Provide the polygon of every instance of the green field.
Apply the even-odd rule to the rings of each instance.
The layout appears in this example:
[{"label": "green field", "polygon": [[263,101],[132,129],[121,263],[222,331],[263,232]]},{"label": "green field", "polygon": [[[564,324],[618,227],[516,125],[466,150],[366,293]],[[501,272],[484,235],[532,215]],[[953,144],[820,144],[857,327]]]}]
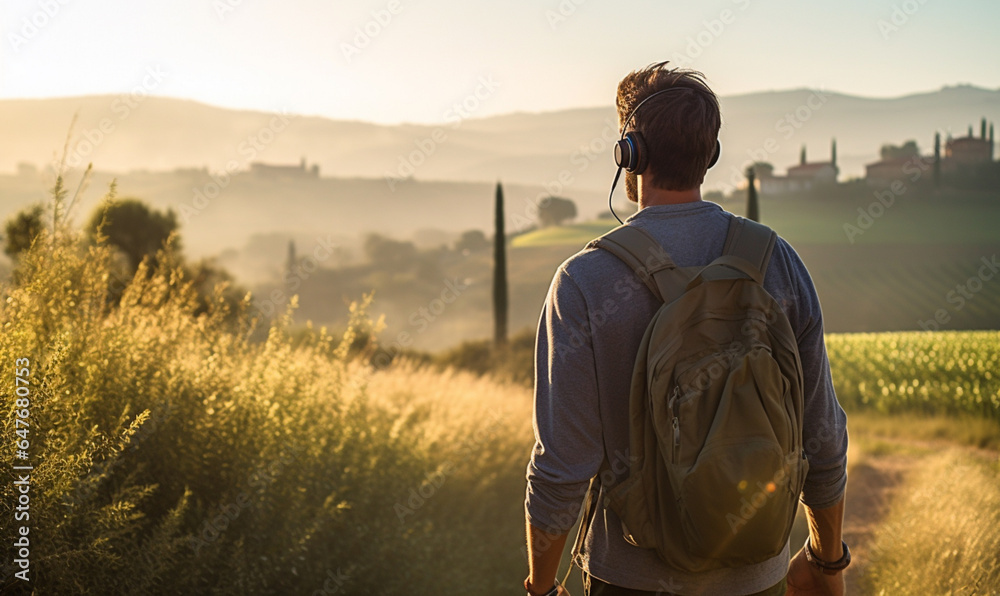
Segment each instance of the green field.
[{"label": "green field", "polygon": [[516,237],[511,241],[511,246],[515,248],[551,246],[575,246],[581,248],[591,240],[605,233],[619,224],[613,220],[599,220],[595,221],[544,228],[532,231]]},{"label": "green field", "polygon": [[[883,192],[854,185],[831,197],[761,197],[761,221],[773,228],[795,247],[810,245],[911,245],[1000,244],[1000,194],[951,191],[936,193],[920,189],[894,197],[889,207],[877,205],[876,192]],[[578,247],[618,225],[616,221],[609,219],[540,229],[518,236],[511,244],[515,247],[569,245]],[[737,199],[724,202],[723,207],[741,216],[745,207],[742,200]]]},{"label": "green field", "polygon": [[959,416],[963,415],[1000,421],[1000,331],[981,332],[840,334],[827,336],[827,346],[838,397],[844,407],[856,410],[873,410],[886,414],[914,413]]}]

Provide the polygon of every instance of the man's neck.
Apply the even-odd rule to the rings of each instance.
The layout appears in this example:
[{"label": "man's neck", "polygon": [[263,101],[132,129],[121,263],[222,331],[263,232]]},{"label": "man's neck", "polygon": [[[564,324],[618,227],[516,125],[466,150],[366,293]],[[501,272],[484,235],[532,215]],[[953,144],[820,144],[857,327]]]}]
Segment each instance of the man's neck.
[{"label": "man's neck", "polygon": [[646,207],[654,205],[670,205],[702,201],[700,187],[684,190],[666,190],[653,187],[644,177],[640,177],[640,182],[638,196],[638,205],[640,210]]}]

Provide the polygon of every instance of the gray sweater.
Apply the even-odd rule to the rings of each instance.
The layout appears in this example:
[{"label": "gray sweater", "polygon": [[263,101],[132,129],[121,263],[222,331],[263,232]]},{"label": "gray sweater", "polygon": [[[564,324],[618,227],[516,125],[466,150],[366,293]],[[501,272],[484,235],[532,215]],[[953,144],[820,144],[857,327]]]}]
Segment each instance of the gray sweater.
[{"label": "gray sweater", "polygon": [[[554,534],[567,533],[574,525],[591,478],[596,476],[606,455],[620,482],[627,476],[629,392],[634,359],[644,332],[660,303],[625,263],[601,249],[584,249],[561,264],[554,277],[539,320],[536,347],[534,422],[535,443],[527,470],[526,513],[531,524]],[[845,414],[836,399],[825,346],[820,304],[809,273],[794,250],[780,237],[776,243],[763,285],[786,313],[797,338],[804,375],[804,419],[803,440],[810,467],[800,500],[815,509],[831,506],[841,498],[846,484],[846,455],[848,443]],[[668,567],[653,551],[630,546],[622,537],[620,521],[612,511],[599,507],[583,548],[583,567],[594,577],[622,587],[680,594],[752,594],[776,584],[785,574],[789,558],[788,546],[779,556],[754,566],[690,574]],[[714,202],[699,202],[645,207],[625,222],[643,228],[658,240],[679,267],[704,265],[721,255],[731,215]]]}]

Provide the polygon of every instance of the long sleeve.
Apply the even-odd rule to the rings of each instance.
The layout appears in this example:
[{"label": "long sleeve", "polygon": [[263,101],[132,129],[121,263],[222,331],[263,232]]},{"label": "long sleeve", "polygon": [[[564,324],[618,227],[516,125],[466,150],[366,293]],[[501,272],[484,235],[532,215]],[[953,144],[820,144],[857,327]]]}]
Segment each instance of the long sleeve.
[{"label": "long sleeve", "polygon": [[801,497],[802,502],[811,507],[821,509],[834,505],[843,495],[847,483],[846,464],[848,443],[847,418],[836,397],[825,342],[820,302],[809,273],[797,255],[789,248],[789,258],[798,299],[793,324],[796,333],[804,377],[804,410],[803,443],[810,466]]},{"label": "long sleeve", "polygon": [[581,291],[561,267],[552,281],[539,321],[535,352],[534,431],[535,443],[527,469],[526,514],[531,524],[553,534],[567,533],[576,522],[590,479],[596,475],[604,456],[602,427],[599,409],[596,370],[587,303]]}]

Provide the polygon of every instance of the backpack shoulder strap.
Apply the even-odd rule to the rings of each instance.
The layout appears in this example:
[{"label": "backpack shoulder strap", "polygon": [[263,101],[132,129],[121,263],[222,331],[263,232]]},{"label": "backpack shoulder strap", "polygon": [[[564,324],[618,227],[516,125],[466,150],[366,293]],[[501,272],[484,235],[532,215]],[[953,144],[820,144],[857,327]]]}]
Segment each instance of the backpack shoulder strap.
[{"label": "backpack shoulder strap", "polygon": [[760,280],[764,278],[777,236],[775,232],[767,226],[739,216],[734,216],[730,223],[724,248],[723,255],[738,257],[746,261],[760,272]]},{"label": "backpack shoulder strap", "polygon": [[677,296],[686,285],[688,280],[677,269],[676,265],[660,244],[646,231],[636,226],[628,225],[621,225],[589,243],[588,247],[600,248],[608,251],[629,265],[656,297],[665,302]]}]

